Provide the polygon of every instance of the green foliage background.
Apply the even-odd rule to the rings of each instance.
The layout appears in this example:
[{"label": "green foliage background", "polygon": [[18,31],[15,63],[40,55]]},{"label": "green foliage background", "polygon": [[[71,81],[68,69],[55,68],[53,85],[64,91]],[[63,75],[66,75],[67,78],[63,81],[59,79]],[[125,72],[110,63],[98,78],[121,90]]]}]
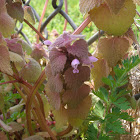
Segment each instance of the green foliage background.
[{"label": "green foliage background", "polygon": [[[68,6],[68,14],[70,17],[74,22],[77,26],[77,27],[84,21],[83,16],[80,12],[79,7],[79,0],[67,0]],[[59,14],[57,14],[50,22],[47,26],[47,29],[49,33],[50,34],[52,30],[57,30],[58,33],[61,34],[63,33],[64,23],[64,17]],[[45,0],[39,0],[41,1],[35,0],[31,0],[30,5],[36,10],[40,17],[42,12],[45,2]],[[24,26],[23,31],[28,37],[33,44],[36,40],[35,35],[36,35],[34,31],[25,24],[27,23],[23,23]],[[98,30],[94,24],[93,22],[92,25],[90,27],[86,27],[82,33],[84,35],[86,35],[86,40],[87,40]],[[52,6],[52,1],[50,0],[49,1],[43,21],[45,21],[45,20],[53,11],[54,10]],[[135,36],[136,34],[139,42],[140,40],[140,33],[135,25],[133,23],[132,27],[135,33]],[[73,32],[73,31],[72,27],[68,24],[67,25],[67,29],[65,30],[69,31]],[[36,19],[36,24],[34,25],[37,29],[38,27],[38,23]],[[139,13],[140,11],[140,6],[137,6],[137,9]],[[49,36],[49,40],[54,41],[51,38],[51,36]],[[140,25],[140,21],[138,20],[135,21],[138,22]],[[62,9],[64,10],[64,3]],[[138,19],[138,16],[136,16],[136,19]],[[59,3],[58,4],[59,6]]]}]

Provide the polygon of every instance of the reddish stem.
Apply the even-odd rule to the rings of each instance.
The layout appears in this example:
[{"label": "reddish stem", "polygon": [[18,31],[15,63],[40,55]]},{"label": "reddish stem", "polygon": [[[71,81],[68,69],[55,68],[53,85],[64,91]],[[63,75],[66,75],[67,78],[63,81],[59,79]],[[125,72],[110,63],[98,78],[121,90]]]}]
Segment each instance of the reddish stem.
[{"label": "reddish stem", "polygon": [[[38,90],[36,95],[40,105],[40,108],[44,117],[45,117],[44,105],[41,97],[39,93],[38,94]],[[21,83],[30,89],[34,88],[33,87],[33,86],[22,79]]]},{"label": "reddish stem", "polygon": [[37,31],[39,30],[37,30],[25,19],[24,18],[24,22],[30,26],[39,36],[40,37],[44,40],[46,40],[40,32]]},{"label": "reddish stem", "polygon": [[[67,4],[67,0],[65,0],[65,11],[68,15],[68,9]],[[67,26],[67,20],[65,19],[63,31],[65,31]]]},{"label": "reddish stem", "polygon": [[[45,13],[48,3],[49,0],[46,0],[43,10],[41,16],[39,23],[38,30],[39,33],[40,31],[41,26]],[[37,35],[37,43],[39,43],[39,35]]]},{"label": "reddish stem", "polygon": [[0,84],[1,85],[12,83],[18,82],[18,80],[11,80],[13,81],[9,81],[1,83]]},{"label": "reddish stem", "polygon": [[73,33],[74,34],[80,34],[91,21],[90,17],[88,16],[82,23]]},{"label": "reddish stem", "polygon": [[69,124],[68,126],[64,131],[57,133],[57,136],[63,136],[67,134],[72,131],[73,127]]}]

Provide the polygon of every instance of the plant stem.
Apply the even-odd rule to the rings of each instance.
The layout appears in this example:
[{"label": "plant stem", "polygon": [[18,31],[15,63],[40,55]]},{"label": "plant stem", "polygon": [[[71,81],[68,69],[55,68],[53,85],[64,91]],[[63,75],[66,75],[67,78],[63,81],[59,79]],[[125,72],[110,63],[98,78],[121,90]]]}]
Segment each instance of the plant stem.
[{"label": "plant stem", "polygon": [[90,17],[88,16],[82,23],[73,33],[74,34],[80,34],[91,21]]},{"label": "plant stem", "polygon": [[1,85],[12,83],[15,83],[19,81],[17,80],[11,80],[13,81],[9,81],[1,83],[0,84]]},{"label": "plant stem", "polygon": [[[41,26],[45,13],[48,3],[49,0],[46,0],[43,10],[41,16],[39,23],[38,30],[39,33],[40,31]],[[39,43],[39,35],[37,35],[37,43]]]},{"label": "plant stem", "polygon": [[[65,2],[65,11],[67,15],[68,13],[67,0],[63,1]],[[67,26],[67,20],[65,18],[63,31],[65,31]]]},{"label": "plant stem", "polygon": [[[27,121],[28,128],[32,134],[31,120],[31,116],[30,114],[32,102],[34,102],[34,100],[33,100],[36,93],[38,89],[46,77],[45,73],[45,69],[41,74],[40,76],[31,90],[31,92],[27,99],[26,109],[26,113]],[[47,123],[46,124],[45,119],[41,113],[38,107],[39,106],[36,106],[37,110],[36,113],[40,122],[44,128],[42,129],[46,129],[43,131],[47,131],[52,138],[53,140],[57,140],[57,139],[53,133],[52,132],[50,128],[46,125]]]},{"label": "plant stem", "polygon": [[[40,105],[40,108],[45,118],[45,116],[44,105],[41,97],[39,93],[37,92],[36,91],[36,96]],[[32,85],[23,80],[22,81],[21,83],[30,89],[34,88],[33,87]],[[29,94],[28,95],[29,97]]]},{"label": "plant stem", "polygon": [[24,22],[30,26],[39,36],[40,37],[44,40],[46,40],[45,36],[44,38],[43,36],[40,32],[33,27],[25,18],[24,21]]},{"label": "plant stem", "polygon": [[72,131],[73,127],[69,124],[67,129],[61,132],[57,133],[57,136],[63,136],[67,134]]},{"label": "plant stem", "polygon": [[[16,83],[12,83],[18,92],[21,96],[26,103],[26,97],[25,96],[19,88]],[[9,76],[7,77],[11,80],[13,79]]]}]

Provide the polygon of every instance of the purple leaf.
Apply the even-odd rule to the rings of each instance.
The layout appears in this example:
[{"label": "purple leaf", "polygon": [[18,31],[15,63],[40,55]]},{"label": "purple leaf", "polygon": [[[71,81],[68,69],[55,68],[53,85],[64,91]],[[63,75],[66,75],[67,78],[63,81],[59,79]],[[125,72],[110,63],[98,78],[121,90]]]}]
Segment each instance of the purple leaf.
[{"label": "purple leaf", "polygon": [[85,119],[88,114],[89,111],[92,103],[91,98],[91,96],[87,96],[76,108],[68,109],[68,115],[70,119],[73,118],[73,119],[76,118],[81,119]]},{"label": "purple leaf", "polygon": [[17,43],[18,39],[17,38],[11,39],[6,38],[5,41],[6,39],[7,45],[10,51],[14,52],[22,56],[23,56],[23,50],[21,44]]},{"label": "purple leaf", "polygon": [[60,72],[62,72],[66,63],[67,58],[65,54],[57,49],[55,48],[54,48],[50,51],[49,55],[50,63],[52,71],[52,74],[55,75]]},{"label": "purple leaf", "polygon": [[70,33],[66,32],[65,32],[57,38],[54,43],[51,44],[50,48],[54,48],[58,47],[58,48],[67,46],[71,44],[72,42],[73,41],[79,38],[84,38],[84,36],[82,35],[71,35]]},{"label": "purple leaf", "polygon": [[56,92],[51,92],[50,88],[49,90],[49,85],[47,84],[45,88],[46,93],[49,99],[51,105],[57,110],[59,110],[61,102],[60,99],[60,94]]},{"label": "purple leaf", "polygon": [[75,90],[79,88],[84,82],[89,80],[90,76],[90,71],[89,67],[85,66],[78,66],[79,73],[73,73],[73,69],[72,67],[66,70],[64,74],[64,78],[68,88],[73,89],[71,90]]},{"label": "purple leaf", "polygon": [[82,39],[78,39],[80,40],[75,41],[72,46],[70,44],[67,48],[68,53],[69,53],[76,56],[80,58],[84,58],[88,57],[88,45],[86,41]]},{"label": "purple leaf", "polygon": [[83,85],[77,90],[76,91],[68,90],[64,93],[62,99],[64,103],[68,105],[68,109],[69,107],[72,108],[76,108],[78,104],[82,101],[88,96],[90,91],[90,87],[89,86],[84,84],[85,85]]},{"label": "purple leaf", "polygon": [[57,76],[51,76],[48,80],[48,84],[51,91],[54,92],[60,93],[62,91],[63,87],[63,83],[62,78],[60,74],[55,75]]}]

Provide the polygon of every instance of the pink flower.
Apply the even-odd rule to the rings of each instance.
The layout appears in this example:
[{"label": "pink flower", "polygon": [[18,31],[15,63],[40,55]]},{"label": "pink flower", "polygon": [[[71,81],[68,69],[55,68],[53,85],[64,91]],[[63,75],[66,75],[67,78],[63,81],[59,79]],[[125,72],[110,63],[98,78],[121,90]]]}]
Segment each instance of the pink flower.
[{"label": "pink flower", "polygon": [[73,73],[79,73],[79,70],[77,68],[80,63],[78,59],[74,59],[71,63],[71,65],[74,69],[73,68]]},{"label": "pink flower", "polygon": [[47,40],[45,40],[44,43],[45,45],[50,46],[52,44],[51,41]]},{"label": "pink flower", "polygon": [[91,68],[95,67],[94,66],[92,63],[97,61],[98,59],[97,58],[93,56],[89,56],[88,58],[83,60],[83,63],[87,65],[90,65]]}]

